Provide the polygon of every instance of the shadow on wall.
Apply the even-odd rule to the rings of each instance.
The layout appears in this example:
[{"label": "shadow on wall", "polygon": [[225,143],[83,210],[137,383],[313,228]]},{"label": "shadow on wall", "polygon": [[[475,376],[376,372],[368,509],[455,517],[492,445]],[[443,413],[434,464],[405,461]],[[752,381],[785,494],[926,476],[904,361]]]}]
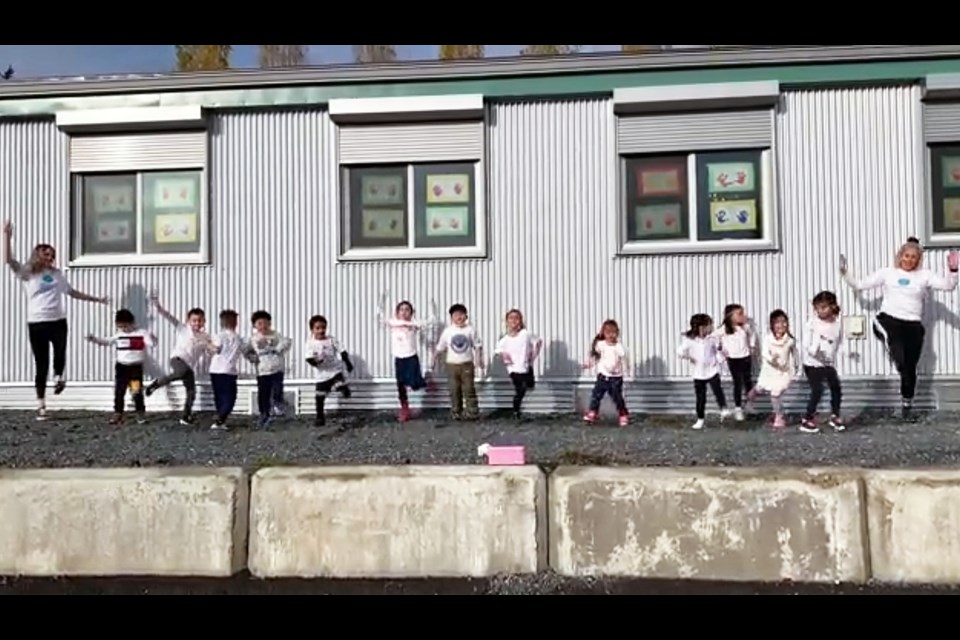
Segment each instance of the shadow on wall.
[{"label": "shadow on wall", "polygon": [[[571,357],[570,350],[567,344],[561,341],[547,341],[540,355],[544,362],[543,367],[543,378],[578,378],[582,372],[581,363]],[[565,411],[572,405],[579,411],[577,400],[578,395],[576,385],[570,385],[567,389],[566,385],[545,385],[545,388],[549,389],[553,400],[553,407],[558,411]]]}]

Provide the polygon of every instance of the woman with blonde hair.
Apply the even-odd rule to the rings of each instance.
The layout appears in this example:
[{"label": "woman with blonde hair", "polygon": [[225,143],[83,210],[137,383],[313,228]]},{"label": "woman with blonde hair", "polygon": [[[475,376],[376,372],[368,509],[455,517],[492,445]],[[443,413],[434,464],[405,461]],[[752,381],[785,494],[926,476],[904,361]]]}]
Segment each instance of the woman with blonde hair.
[{"label": "woman with blonde hair", "polygon": [[66,385],[64,375],[68,330],[63,295],[79,300],[107,304],[110,299],[95,297],[75,290],[67,281],[61,270],[55,266],[56,252],[50,244],[39,244],[34,247],[29,263],[22,265],[13,256],[12,243],[13,225],[9,221],[4,224],[4,260],[18,278],[24,282],[28,297],[28,325],[29,339],[36,366],[35,385],[38,404],[37,420],[43,420],[47,418],[45,396],[50,364],[50,347],[53,346],[53,364],[55,379],[54,394],[61,394]]},{"label": "woman with blonde hair", "polygon": [[858,282],[849,272],[845,255],[840,257],[840,272],[847,283],[857,292],[881,288],[883,299],[880,310],[873,322],[873,334],[883,343],[896,367],[901,379],[901,396],[904,417],[911,411],[917,380],[917,370],[925,338],[925,329],[922,323],[924,301],[928,291],[952,291],[957,288],[960,259],[956,251],[951,251],[947,259],[949,274],[944,276],[922,268],[923,248],[917,238],[911,237],[900,247],[893,267],[881,268]]}]

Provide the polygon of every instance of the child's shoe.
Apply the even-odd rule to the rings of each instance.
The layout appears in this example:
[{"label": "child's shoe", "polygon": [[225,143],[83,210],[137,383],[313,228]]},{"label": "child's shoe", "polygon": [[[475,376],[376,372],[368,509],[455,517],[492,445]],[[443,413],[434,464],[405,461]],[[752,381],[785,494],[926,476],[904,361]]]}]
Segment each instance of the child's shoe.
[{"label": "child's shoe", "polygon": [[773,421],[772,428],[775,430],[781,430],[785,429],[787,425],[785,418],[783,414],[776,414]]},{"label": "child's shoe", "polygon": [[123,420],[123,415],[119,413],[114,413],[111,417],[108,422],[109,425],[118,425],[122,424]]},{"label": "child's shoe", "polygon": [[804,418],[801,422],[799,429],[802,433],[819,433],[820,429],[814,418]]},{"label": "child's shoe", "polygon": [[837,415],[832,415],[829,422],[830,426],[837,432],[842,432],[846,430],[845,423],[841,417]]},{"label": "child's shoe", "polygon": [[725,408],[723,408],[720,412],[720,422],[722,423],[728,419],[731,414],[731,411]]},{"label": "child's shoe", "polygon": [[694,430],[700,430],[704,429],[705,425],[705,420],[703,419],[698,419],[692,426],[693,431]]},{"label": "child's shoe", "polygon": [[583,418],[584,422],[592,424],[596,422],[598,417],[597,412],[593,411],[588,411]]},{"label": "child's shoe", "polygon": [[146,424],[147,420],[145,413],[138,413],[136,419],[137,424],[140,425]]},{"label": "child's shoe", "polygon": [[619,417],[619,426],[622,427],[627,427],[629,424],[629,416],[625,414],[620,416]]},{"label": "child's shoe", "polygon": [[411,417],[410,409],[406,407],[402,407],[399,412],[398,417],[399,422],[404,423],[409,421]]},{"label": "child's shoe", "polygon": [[736,407],[734,411],[734,417],[735,421],[739,422],[743,422],[745,419],[745,415],[743,409],[740,407]]}]

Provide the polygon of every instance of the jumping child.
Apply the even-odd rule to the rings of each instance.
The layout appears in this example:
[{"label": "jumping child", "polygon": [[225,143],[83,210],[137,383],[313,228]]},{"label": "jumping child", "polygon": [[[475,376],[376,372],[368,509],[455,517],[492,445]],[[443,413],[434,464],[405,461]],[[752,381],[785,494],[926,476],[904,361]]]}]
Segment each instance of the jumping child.
[{"label": "jumping child", "polygon": [[496,348],[495,353],[500,355],[510,377],[514,388],[513,407],[513,414],[516,419],[521,419],[521,408],[523,400],[527,392],[535,388],[535,380],[533,364],[540,353],[542,348],[542,340],[526,329],[522,313],[517,309],[511,309],[505,316],[507,331],[501,338]]},{"label": "jumping child", "polygon": [[733,382],[734,417],[737,422],[745,419],[743,409],[743,397],[752,387],[752,363],[757,344],[756,334],[751,327],[743,306],[739,304],[728,304],[724,310],[724,316],[721,328],[718,332],[721,349]]},{"label": "jumping child", "polygon": [[723,355],[720,348],[720,338],[715,334],[712,318],[706,314],[694,314],[690,320],[690,328],[683,334],[677,355],[693,364],[692,376],[694,384],[696,412],[697,419],[692,428],[698,430],[704,429],[707,398],[707,387],[709,386],[720,409],[720,419],[722,423],[729,415],[720,377],[720,366],[723,360]]},{"label": "jumping child", "polygon": [[476,419],[479,415],[478,399],[475,381],[476,373],[483,370],[483,344],[480,336],[473,325],[469,323],[467,308],[462,304],[456,303],[449,308],[450,323],[441,334],[435,349],[434,368],[438,367],[441,356],[445,353],[450,385],[450,397],[452,413],[455,420],[463,418]]},{"label": "jumping child", "polygon": [[629,366],[629,360],[626,349],[620,340],[620,330],[616,320],[608,319],[603,324],[600,331],[594,338],[591,344],[588,363],[584,364],[584,369],[594,368],[597,376],[592,392],[588,410],[584,417],[584,421],[591,424],[597,421],[602,400],[605,395],[609,394],[615,405],[619,416],[619,426],[626,427],[629,423],[629,415],[623,393],[624,378]]},{"label": "jumping child", "polygon": [[263,309],[252,314],[251,321],[253,328],[250,342],[257,359],[258,428],[264,428],[268,425],[274,413],[274,407],[281,409],[285,405],[283,397],[284,377],[286,363],[285,359],[291,345],[291,340],[272,329],[272,315]]},{"label": "jumping child", "polygon": [[114,414],[108,422],[112,425],[119,425],[123,422],[125,398],[128,389],[132,395],[137,416],[137,424],[144,424],[146,420],[143,381],[146,350],[156,345],[156,338],[150,333],[136,327],[134,314],[129,309],[119,309],[115,315],[116,334],[109,338],[100,338],[91,334],[86,337],[89,342],[104,347],[115,347],[115,357]]},{"label": "jumping child", "polygon": [[[419,391],[428,387],[428,382],[422,372],[420,359],[418,355],[417,338],[424,325],[413,318],[416,314],[411,303],[405,300],[398,303],[395,308],[394,317],[386,318],[384,312],[385,294],[377,310],[377,320],[389,329],[391,341],[391,353],[394,359],[395,376],[400,407],[399,418],[400,422],[407,422],[411,416],[409,405],[408,390]],[[432,319],[428,319],[426,324],[431,324]]]},{"label": "jumping child", "polygon": [[840,317],[840,308],[835,294],[830,291],[822,291],[813,298],[812,303],[814,314],[806,323],[803,343],[804,347],[803,368],[809,383],[810,393],[805,415],[800,426],[800,430],[807,433],[818,433],[820,429],[816,421],[816,412],[823,394],[824,383],[830,388],[831,408],[830,426],[837,432],[845,431],[845,425],[840,415],[842,395],[841,383],[836,369],[837,355],[843,339],[842,323]]},{"label": "jumping child", "polygon": [[352,393],[343,372],[344,367],[349,374],[353,371],[354,367],[346,350],[342,348],[336,338],[327,334],[328,323],[325,317],[315,314],[309,321],[310,335],[304,346],[304,353],[308,364],[315,369],[316,382],[315,387],[316,408],[315,425],[320,426],[325,424],[324,406],[327,395],[332,391],[336,391],[344,398],[350,398]]},{"label": "jumping child", "polygon": [[797,372],[798,364],[796,341],[790,332],[788,315],[782,310],[776,309],[769,315],[769,331],[765,337],[761,353],[762,365],[756,386],[748,393],[748,401],[752,403],[760,393],[769,392],[774,411],[773,428],[778,430],[786,428],[782,397],[791,385],[794,376]]}]

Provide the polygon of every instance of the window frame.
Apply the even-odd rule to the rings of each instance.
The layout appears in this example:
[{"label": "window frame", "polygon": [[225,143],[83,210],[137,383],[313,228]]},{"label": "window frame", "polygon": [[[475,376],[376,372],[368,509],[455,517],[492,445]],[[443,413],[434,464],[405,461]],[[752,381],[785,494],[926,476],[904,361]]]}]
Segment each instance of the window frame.
[{"label": "window frame", "polygon": [[[644,154],[621,153],[617,155],[618,226],[619,232],[618,255],[622,257],[644,255],[701,254],[746,252],[755,253],[779,250],[778,234],[779,210],[776,205],[777,197],[773,147],[754,148],[698,149],[684,152],[672,151]],[[700,239],[701,215],[701,177],[698,171],[700,157],[714,155],[737,155],[746,153],[759,153],[759,192],[761,237],[754,239]],[[666,160],[686,156],[686,219],[687,237],[683,239],[631,239],[629,232],[629,217],[633,215],[631,207],[632,200],[629,190],[636,180],[630,177],[632,162],[636,160],[649,160],[654,165],[658,159]]]},{"label": "window frame", "polygon": [[[942,175],[943,167],[942,163],[944,155],[953,155],[960,158],[960,140],[953,142],[924,142],[925,188],[924,226],[926,233],[925,246],[939,248],[952,248],[960,245],[960,226],[955,230],[949,231],[938,227],[937,220],[944,220],[945,212],[943,204],[946,197],[949,197],[943,184]],[[960,186],[949,189],[956,192],[956,197],[960,198]]]},{"label": "window frame", "polygon": [[[378,164],[339,164],[340,196],[340,261],[348,262],[392,260],[407,261],[464,258],[482,259],[487,257],[486,235],[487,221],[486,208],[485,163],[483,159],[452,160],[446,159],[433,161],[401,162]],[[352,235],[355,227],[354,206],[356,199],[352,191],[354,180],[352,175],[355,170],[376,170],[405,166],[406,207],[405,215],[407,242],[405,246],[389,247],[372,247],[354,246]],[[421,191],[416,179],[419,169],[436,167],[439,174],[455,166],[470,167],[472,195],[469,207],[472,215],[474,242],[468,245],[461,245],[426,247],[417,246],[421,208],[424,215],[427,207],[425,202],[420,202]]]},{"label": "window frame", "polygon": [[[208,172],[206,167],[186,166],[177,168],[70,172],[71,259],[69,263],[70,267],[209,265],[210,261],[209,206]],[[149,174],[188,174],[195,174],[199,184],[198,239],[199,250],[195,252],[143,253],[144,191],[145,176]],[[84,236],[86,221],[85,201],[86,197],[84,186],[85,178],[94,178],[102,176],[136,176],[136,253],[85,253]]]}]

